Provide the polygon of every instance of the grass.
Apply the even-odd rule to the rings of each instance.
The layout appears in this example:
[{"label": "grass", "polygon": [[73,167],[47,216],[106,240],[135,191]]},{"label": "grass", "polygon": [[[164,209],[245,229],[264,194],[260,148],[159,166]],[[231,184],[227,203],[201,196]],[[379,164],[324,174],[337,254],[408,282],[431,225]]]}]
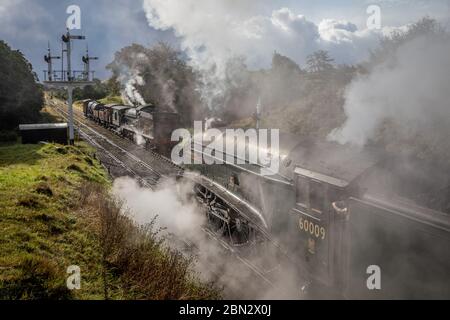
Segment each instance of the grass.
[{"label": "grass", "polygon": [[[106,173],[94,155],[94,150],[85,144],[80,143],[75,146],[64,146],[52,144],[40,145],[0,145],[0,231],[0,299],[203,299],[218,298],[220,293],[209,284],[200,283],[190,270],[191,260],[168,248],[151,225],[139,228],[124,214],[120,204],[109,195],[110,182]],[[68,290],[66,285],[67,267],[77,265],[81,270],[81,290]]]},{"label": "grass", "polygon": [[[13,299],[54,298],[92,298],[101,297],[101,291],[92,289],[76,292],[68,291],[65,283],[67,266],[76,264],[86,271],[84,275],[88,288],[95,288],[101,284],[96,276],[101,266],[95,262],[99,259],[96,238],[83,231],[83,222],[70,210],[77,206],[77,189],[87,179],[102,184],[109,184],[108,179],[97,160],[90,166],[86,160],[92,158],[92,150],[83,144],[77,147],[50,145],[16,145],[0,147],[0,228],[2,232],[0,236],[0,298]],[[73,164],[82,170],[78,171],[69,170]]]},{"label": "grass", "polygon": [[106,105],[107,104],[123,104],[123,101],[121,97],[119,96],[107,96],[106,98],[102,99],[99,100],[99,102]]}]

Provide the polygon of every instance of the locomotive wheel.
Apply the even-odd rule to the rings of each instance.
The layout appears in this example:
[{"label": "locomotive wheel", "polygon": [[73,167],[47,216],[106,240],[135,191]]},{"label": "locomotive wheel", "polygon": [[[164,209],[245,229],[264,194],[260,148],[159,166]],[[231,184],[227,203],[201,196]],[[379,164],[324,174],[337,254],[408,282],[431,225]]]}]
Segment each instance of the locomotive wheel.
[{"label": "locomotive wheel", "polygon": [[234,245],[244,245],[250,242],[251,238],[251,230],[247,223],[242,222],[240,219],[236,218],[234,222],[230,228],[230,236],[232,241]]},{"label": "locomotive wheel", "polygon": [[222,219],[208,212],[207,217],[208,223],[213,231],[218,234],[222,236],[226,235],[226,234],[228,230],[228,223]]}]

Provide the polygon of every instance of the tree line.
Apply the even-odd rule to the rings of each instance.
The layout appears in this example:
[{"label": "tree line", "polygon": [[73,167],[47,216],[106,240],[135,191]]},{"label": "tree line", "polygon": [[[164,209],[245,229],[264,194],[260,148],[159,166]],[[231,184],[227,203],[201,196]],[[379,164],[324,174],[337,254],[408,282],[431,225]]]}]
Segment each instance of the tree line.
[{"label": "tree line", "polygon": [[37,80],[37,76],[33,70],[32,66],[20,51],[11,49],[4,41],[0,40],[0,131],[4,131],[14,129],[21,123],[31,123],[37,121],[40,117],[40,112],[43,106],[43,89]]}]

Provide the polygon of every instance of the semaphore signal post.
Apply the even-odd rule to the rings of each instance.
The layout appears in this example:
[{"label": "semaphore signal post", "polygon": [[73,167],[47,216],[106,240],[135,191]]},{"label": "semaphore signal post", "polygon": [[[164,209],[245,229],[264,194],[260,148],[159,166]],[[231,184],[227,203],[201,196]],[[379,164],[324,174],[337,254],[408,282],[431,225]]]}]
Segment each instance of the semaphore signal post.
[{"label": "semaphore signal post", "polygon": [[[83,57],[84,69],[81,73],[82,77],[76,77],[77,71],[73,71],[71,62],[72,40],[86,40],[85,36],[77,35],[71,35],[68,29],[66,33],[62,37],[62,41],[63,45],[61,57],[56,57],[51,55],[50,46],[49,44],[48,54],[44,58],[48,65],[48,69],[44,74],[44,84],[50,88],[63,88],[67,89],[68,96],[67,105],[68,103],[69,125],[69,141],[72,146],[74,143],[74,132],[73,109],[73,90],[76,88],[82,88],[89,85],[93,85],[95,83],[90,80],[90,70],[90,61],[99,59],[96,57],[90,57],[88,52]],[[63,59],[65,52],[66,54],[66,60],[67,68],[64,72],[64,63],[62,64],[61,77],[57,78],[57,72],[52,70],[52,59]]]}]

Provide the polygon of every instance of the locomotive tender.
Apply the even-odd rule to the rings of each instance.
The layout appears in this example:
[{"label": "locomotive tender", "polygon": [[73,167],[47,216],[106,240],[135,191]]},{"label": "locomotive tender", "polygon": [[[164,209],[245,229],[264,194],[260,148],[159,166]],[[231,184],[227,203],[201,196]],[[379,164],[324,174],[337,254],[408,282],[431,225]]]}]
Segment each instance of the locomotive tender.
[{"label": "locomotive tender", "polygon": [[[264,256],[264,243],[274,241],[283,249],[302,274],[300,286],[309,297],[328,297],[373,299],[400,298],[450,298],[450,178],[442,171],[408,158],[389,157],[372,149],[358,149],[329,142],[310,141],[283,134],[280,138],[280,171],[269,175],[260,175],[260,165],[248,163],[240,165],[233,163],[206,165],[185,165],[184,179],[192,180],[194,196],[205,209],[209,230],[220,237],[236,250],[248,252],[248,248],[259,249],[258,254]],[[177,114],[160,113],[152,106],[134,108],[114,105],[104,106],[92,101],[84,101],[84,115],[135,141],[140,133],[148,146],[167,156],[174,144],[170,140],[171,133],[178,125]],[[381,277],[381,289],[367,286],[372,266],[379,268]],[[193,157],[211,157],[207,144],[197,145],[191,144]]]}]

